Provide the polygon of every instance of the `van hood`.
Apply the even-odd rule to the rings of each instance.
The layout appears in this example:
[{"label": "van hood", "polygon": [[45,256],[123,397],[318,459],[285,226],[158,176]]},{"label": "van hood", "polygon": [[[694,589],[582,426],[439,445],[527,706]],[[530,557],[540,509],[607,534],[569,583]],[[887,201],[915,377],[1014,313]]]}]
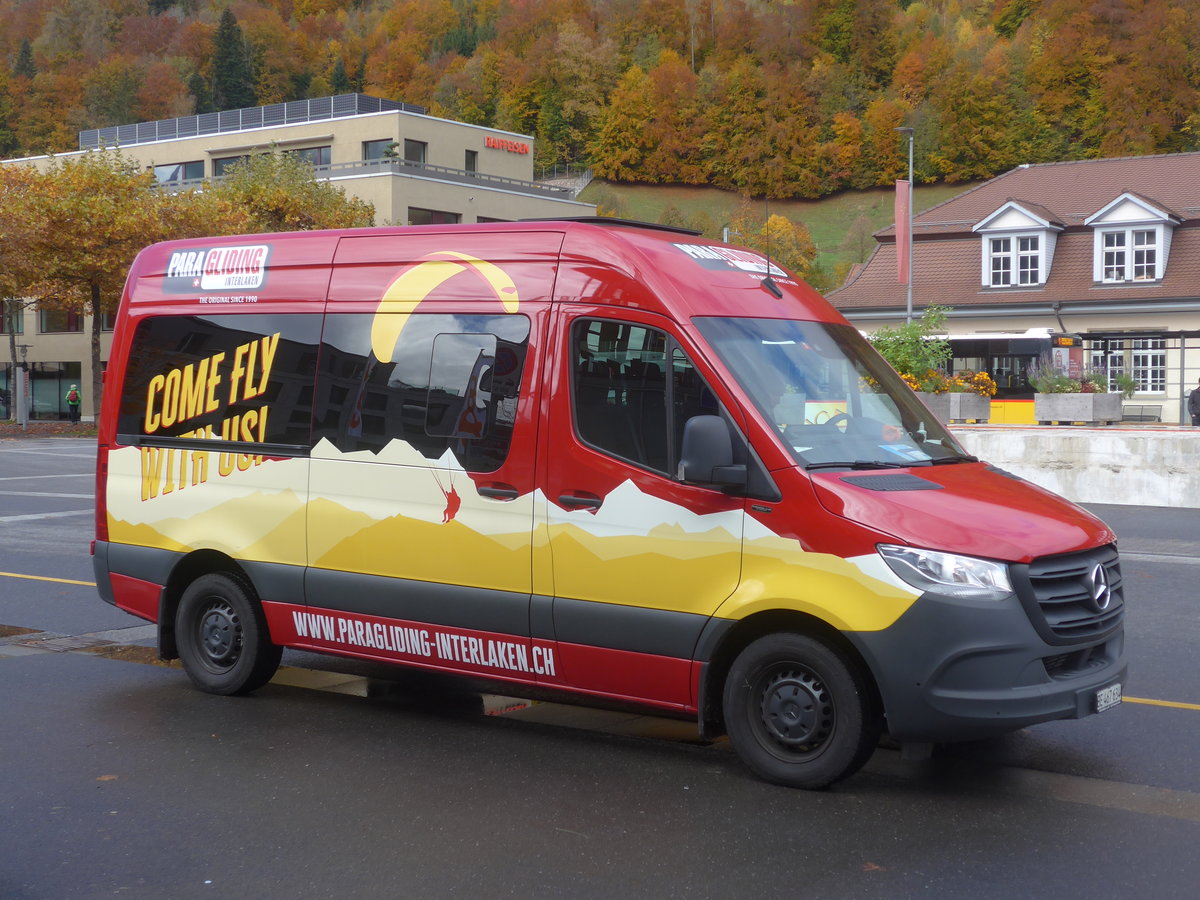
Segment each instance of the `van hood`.
[{"label": "van hood", "polygon": [[817,499],[828,512],[893,536],[896,542],[934,550],[1024,563],[1038,557],[1076,551],[1114,542],[1117,537],[1105,523],[1058,495],[986,463],[961,463],[896,470],[824,472],[810,474]]}]

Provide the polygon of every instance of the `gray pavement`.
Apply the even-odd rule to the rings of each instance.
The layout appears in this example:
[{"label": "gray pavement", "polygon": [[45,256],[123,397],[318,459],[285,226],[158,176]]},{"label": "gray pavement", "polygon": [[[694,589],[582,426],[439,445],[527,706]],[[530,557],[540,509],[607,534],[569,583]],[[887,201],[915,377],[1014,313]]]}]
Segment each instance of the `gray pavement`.
[{"label": "gray pavement", "polygon": [[[101,602],[89,582],[90,502],[90,483],[90,442],[0,441],[0,625],[30,630],[0,637],[0,898],[193,898],[234,895],[265,898],[380,897],[917,897],[1190,898],[1200,880],[1200,770],[1193,759],[1200,742],[1200,680],[1196,675],[1200,510],[1093,505],[1121,537],[1130,610],[1127,622],[1132,674],[1123,706],[1097,717],[1038,726],[998,740],[943,747],[926,763],[911,763],[882,746],[859,775],[827,792],[807,793],[765,785],[744,771],[725,742],[702,743],[685,723],[547,704],[527,705],[469,691],[460,684],[290,651],[276,680],[250,698],[220,698],[196,692],[178,666],[148,665],[154,628]],[[70,638],[96,646],[71,650]]]}]

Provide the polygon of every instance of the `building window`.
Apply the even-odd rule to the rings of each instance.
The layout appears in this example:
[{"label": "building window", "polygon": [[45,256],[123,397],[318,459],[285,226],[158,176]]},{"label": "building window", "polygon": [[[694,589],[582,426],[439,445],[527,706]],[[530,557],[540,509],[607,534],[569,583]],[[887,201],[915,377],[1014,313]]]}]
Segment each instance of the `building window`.
[{"label": "building window", "polygon": [[1109,377],[1109,392],[1120,392],[1114,380],[1117,375],[1130,374],[1138,383],[1137,393],[1166,393],[1167,376],[1166,339],[1161,337],[1141,337],[1126,339],[1103,339],[1093,346],[1090,360],[1092,368],[1102,371]]},{"label": "building window", "polygon": [[460,222],[461,218],[460,214],[452,212],[412,207],[408,207],[408,221],[410,225],[451,224],[456,224]]},{"label": "building window", "polygon": [[1155,230],[1138,230],[1133,232],[1133,271],[1132,276],[1134,281],[1154,280],[1156,276],[1156,262],[1157,258],[1156,235]]},{"label": "building window", "polygon": [[397,142],[389,138],[369,141],[364,141],[362,145],[362,159],[365,161],[380,160],[394,156],[394,149]]},{"label": "building window", "polygon": [[994,238],[990,240],[990,268],[991,274],[990,285],[994,287],[1002,287],[1011,286],[1012,279],[1011,238]]},{"label": "building window", "polygon": [[1104,282],[1118,283],[1129,281],[1154,281],[1157,277],[1158,242],[1156,229],[1129,229],[1102,232],[1103,263],[1102,276]]},{"label": "building window", "polygon": [[31,399],[30,418],[48,420],[68,419],[68,413],[65,397],[72,385],[80,385],[82,368],[80,362],[42,362],[29,364],[29,371]]},{"label": "building window", "polygon": [[6,419],[15,418],[15,410],[11,408],[13,404],[12,389],[14,380],[12,376],[13,366],[9,363],[0,363],[0,419]]},{"label": "building window", "polygon": [[1026,285],[1038,284],[1040,280],[1040,263],[1039,240],[1038,236],[1026,236],[1017,238],[1018,250],[1018,278],[1019,284]]},{"label": "building window", "polygon": [[426,163],[426,159],[427,143],[413,140],[405,139],[403,147],[404,151],[404,161],[422,165]]},{"label": "building window", "polygon": [[328,166],[331,162],[331,146],[320,146],[322,147],[305,148],[286,151],[315,167],[320,166]]},{"label": "building window", "polygon": [[474,150],[465,150],[465,158],[464,167],[467,172],[473,173],[477,172],[477,165],[478,153]]},{"label": "building window", "polygon": [[244,161],[248,160],[249,157],[245,155],[236,156],[216,159],[213,160],[213,177],[219,177],[224,176],[230,168]]},{"label": "building window", "polygon": [[13,301],[13,307],[10,311],[3,308],[9,301],[0,301],[0,334],[10,334],[10,321],[12,324],[11,333],[18,334],[24,334],[24,309],[16,305],[18,301]]},{"label": "building window", "polygon": [[1014,285],[1036,285],[1040,283],[1041,263],[1041,243],[1039,237],[1035,235],[990,238],[988,242],[989,262],[989,287],[1009,287]]},{"label": "building window", "polygon": [[83,316],[80,312],[69,310],[62,310],[44,309],[39,311],[39,333],[45,334],[60,333],[78,333],[83,331]]},{"label": "building window", "polygon": [[163,184],[200,180],[204,180],[204,162],[200,160],[181,163],[155,166],[153,170],[158,183]]},{"label": "building window", "polygon": [[1140,338],[1132,340],[1131,361],[1132,374],[1138,383],[1140,391],[1150,393],[1166,393],[1166,351],[1164,338]]}]

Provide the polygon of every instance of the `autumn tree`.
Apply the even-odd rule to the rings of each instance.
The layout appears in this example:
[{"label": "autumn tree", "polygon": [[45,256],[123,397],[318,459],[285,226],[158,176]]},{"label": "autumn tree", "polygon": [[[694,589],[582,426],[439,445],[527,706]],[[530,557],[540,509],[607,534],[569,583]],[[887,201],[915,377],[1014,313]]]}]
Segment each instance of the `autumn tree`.
[{"label": "autumn tree", "polygon": [[645,166],[645,158],[653,149],[654,141],[648,130],[649,119],[653,113],[648,94],[649,79],[640,67],[633,66],[623,75],[610,97],[608,105],[599,117],[598,126],[588,148],[594,174],[598,177],[618,181],[661,181],[651,167]]},{"label": "autumn tree", "polygon": [[3,331],[7,338],[10,359],[15,368],[18,361],[17,338],[17,321],[30,302],[25,295],[25,287],[30,279],[30,259],[25,252],[25,244],[34,225],[32,206],[38,184],[37,172],[29,166],[0,166],[0,303],[2,303]]},{"label": "autumn tree", "polygon": [[92,396],[101,397],[100,332],[104,315],[115,312],[129,266],[139,250],[156,241],[205,235],[370,225],[374,209],[325,182],[315,182],[311,167],[300,159],[276,153],[261,154],[233,169],[226,181],[202,191],[170,192],[159,188],[154,177],[114,149],[53,160],[44,173],[22,164],[0,165],[0,293],[35,303],[39,308],[77,311],[91,317]]},{"label": "autumn tree", "polygon": [[[75,310],[91,315],[92,397],[101,397],[100,334],[103,314],[115,310],[128,267],[139,249],[162,236],[151,188],[155,178],[114,152],[84,154],[78,158],[54,160],[48,171],[29,177],[20,208],[14,215],[19,223],[17,250],[26,262],[14,287],[17,296],[34,298],[40,308]],[[25,167],[5,166],[6,171]]]},{"label": "autumn tree", "polygon": [[750,204],[744,203],[738,209],[729,223],[730,241],[753,249],[801,278],[807,279],[811,276],[817,251],[808,228],[781,215],[771,214],[764,219],[758,217]]},{"label": "autumn tree", "polygon": [[244,231],[262,232],[354,227],[366,227],[373,224],[374,207],[365,201],[347,196],[343,190],[327,181],[316,181],[311,165],[291,154],[270,151],[256,154],[231,168],[225,178],[210,190],[214,196],[245,213]]}]

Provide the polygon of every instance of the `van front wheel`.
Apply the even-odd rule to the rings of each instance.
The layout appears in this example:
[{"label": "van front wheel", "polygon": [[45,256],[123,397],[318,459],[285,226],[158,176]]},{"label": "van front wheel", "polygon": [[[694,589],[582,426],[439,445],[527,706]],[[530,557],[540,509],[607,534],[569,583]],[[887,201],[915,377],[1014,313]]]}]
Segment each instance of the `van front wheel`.
[{"label": "van front wheel", "polygon": [[197,579],[184,592],[176,615],[175,632],[178,651],[187,675],[198,688],[209,693],[231,695],[251,692],[269,681],[277,669],[283,649],[271,643],[264,619],[250,587],[238,577],[225,574],[208,574]]},{"label": "van front wheel", "polygon": [[823,642],[803,634],[782,633],[765,636],[748,645],[734,660],[724,687],[724,707],[727,732],[738,755],[749,768],[766,781],[787,786],[812,789],[825,787],[855,773],[873,753],[881,731],[882,721],[875,695],[862,670]]}]

